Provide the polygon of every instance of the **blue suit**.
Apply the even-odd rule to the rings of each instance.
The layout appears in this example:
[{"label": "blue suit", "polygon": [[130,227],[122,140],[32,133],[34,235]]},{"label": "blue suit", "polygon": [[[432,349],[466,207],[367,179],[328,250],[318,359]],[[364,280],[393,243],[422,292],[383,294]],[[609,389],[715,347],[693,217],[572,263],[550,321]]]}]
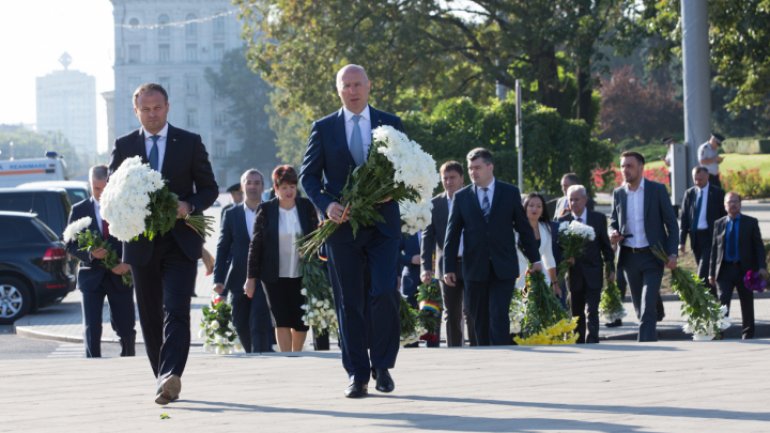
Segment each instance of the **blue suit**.
[{"label": "blue suit", "polygon": [[443,264],[445,273],[457,273],[460,235],[463,234],[463,251],[462,270],[466,287],[465,296],[466,304],[473,319],[474,329],[478,345],[499,345],[512,344],[509,332],[510,322],[508,312],[516,280],[520,275],[514,230],[519,233],[519,241],[524,253],[530,262],[540,262],[540,255],[532,229],[526,217],[518,188],[510,184],[495,180],[488,222],[484,218],[477,194],[475,185],[471,184],[455,193],[453,206],[450,214],[445,237]]},{"label": "blue suit", "polygon": [[[349,376],[358,382],[368,382],[371,368],[388,369],[394,366],[399,347],[400,328],[399,321],[399,294],[397,290],[397,267],[400,237],[400,214],[398,204],[392,201],[379,205],[377,209],[384,220],[371,227],[362,227],[354,238],[350,223],[342,224],[327,241],[330,278],[334,292],[340,331],[343,365]],[[344,113],[342,109],[313,123],[300,174],[301,184],[313,203],[323,214],[332,202],[337,201],[348,177],[356,165],[349,150],[345,127]],[[369,107],[372,129],[382,125],[390,125],[402,131],[401,121],[397,116]],[[371,286],[367,291],[364,280],[365,268],[369,270]]]},{"label": "blue suit", "polygon": [[247,277],[247,263],[250,241],[246,225],[244,202],[230,207],[223,215],[219,240],[217,246],[214,274],[214,282],[224,284],[225,292],[229,294],[233,310],[233,324],[246,353],[271,351],[273,330],[266,298],[263,290],[256,290],[253,299],[248,298],[244,292],[243,287]]},{"label": "blue suit", "polygon": [[[67,244],[68,252],[80,260],[77,276],[77,287],[82,293],[82,301],[84,332],[84,340],[87,357],[101,357],[100,345],[102,333],[102,313],[105,295],[108,299],[111,315],[111,325],[120,338],[121,346],[121,356],[133,356],[135,352],[135,316],[133,294],[133,288],[124,284],[120,276],[115,274],[101,264],[101,260],[92,258],[90,252],[79,250],[76,240]],[[92,221],[88,229],[97,234],[102,234],[101,229],[98,225],[95,213],[94,199],[90,198],[74,205],[71,210],[68,223],[72,222],[85,217],[90,217]],[[121,257],[121,243],[111,235],[107,240],[112,249]]]}]

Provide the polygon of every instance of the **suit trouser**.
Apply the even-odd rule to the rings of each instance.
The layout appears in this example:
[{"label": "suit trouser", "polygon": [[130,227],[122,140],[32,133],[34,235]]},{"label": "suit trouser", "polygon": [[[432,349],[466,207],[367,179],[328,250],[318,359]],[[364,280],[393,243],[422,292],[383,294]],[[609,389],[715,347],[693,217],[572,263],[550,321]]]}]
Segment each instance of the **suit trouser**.
[{"label": "suit trouser", "polygon": [[693,253],[696,260],[698,277],[711,289],[712,294],[716,297],[717,295],[716,287],[710,286],[708,279],[712,239],[712,232],[706,229],[702,230],[698,230],[691,234],[691,240]]},{"label": "suit trouser", "polygon": [[464,300],[465,286],[462,271],[462,263],[458,261],[456,276],[456,283],[454,287],[448,286],[441,279],[440,284],[446,318],[446,338],[448,347],[458,347],[463,346],[464,342],[463,329],[463,320],[465,323],[471,347],[476,346],[477,342],[474,330],[473,321],[469,313],[467,305]]},{"label": "suit trouser", "polygon": [[255,290],[253,298],[249,298],[241,291],[231,291],[230,295],[230,299],[232,307],[232,320],[237,334],[246,353],[259,353],[272,351],[272,340],[273,328],[271,322],[263,290]]},{"label": "suit trouser", "polygon": [[[578,332],[578,343],[599,343],[599,301],[602,295],[602,282],[588,281],[585,276],[578,270],[572,267],[567,282],[567,286],[569,290],[572,301],[572,316],[577,316],[578,320],[577,328]],[[586,315],[588,320],[586,325]]]},{"label": "suit trouser", "polygon": [[[343,364],[349,375],[359,382],[368,382],[371,368],[386,369],[394,367],[400,343],[399,302],[400,293],[397,289],[397,273],[400,239],[386,237],[375,227],[364,227],[359,230],[354,240],[347,242],[327,242],[330,280],[334,288],[335,301],[340,329]],[[364,266],[369,269],[371,287],[367,291]]]},{"label": "suit trouser", "polygon": [[194,290],[198,261],[189,259],[181,250],[171,235],[168,234],[155,239],[151,257],[148,263],[142,266],[131,265],[134,279],[140,321],[148,357],[155,376],[160,380],[171,374],[182,376],[189,354],[190,340],[190,316],[191,296]]},{"label": "suit trouser", "polygon": [[723,262],[720,268],[720,275],[716,282],[719,290],[721,304],[727,306],[729,316],[729,311],[734,288],[737,289],[741,306],[742,324],[742,339],[752,339],[755,333],[754,300],[753,292],[745,287],[743,281],[744,272],[742,272],[739,263],[733,263]]},{"label": "suit trouser", "polygon": [[475,281],[465,280],[465,298],[472,321],[477,342],[479,346],[499,345],[512,345],[510,334],[510,321],[509,310],[515,284],[515,279],[498,279],[490,261],[489,268],[489,279],[485,281]]},{"label": "suit trouser", "polygon": [[84,330],[84,338],[86,357],[101,357],[102,315],[105,296],[109,303],[111,322],[111,326],[120,338],[121,346],[121,356],[135,356],[135,316],[133,294],[133,290],[127,288],[123,290],[108,290],[100,285],[97,291],[82,291],[82,307]]},{"label": "suit trouser", "polygon": [[628,250],[622,252],[623,256],[622,267],[631,293],[633,304],[640,321],[638,337],[639,342],[657,341],[657,333],[656,328],[658,312],[657,304],[660,300],[660,287],[664,269],[664,264],[649,251],[634,253]]}]

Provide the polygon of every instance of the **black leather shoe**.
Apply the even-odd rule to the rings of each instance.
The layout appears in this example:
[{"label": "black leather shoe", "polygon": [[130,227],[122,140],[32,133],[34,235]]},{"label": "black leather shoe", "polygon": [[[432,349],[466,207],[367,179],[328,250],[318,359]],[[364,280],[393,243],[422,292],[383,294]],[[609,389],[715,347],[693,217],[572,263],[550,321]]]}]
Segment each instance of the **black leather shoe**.
[{"label": "black leather shoe", "polygon": [[353,379],[345,390],[345,397],[350,398],[362,398],[368,395],[368,384],[364,382],[359,382],[354,380]]},{"label": "black leather shoe", "polygon": [[395,387],[394,382],[392,378],[389,373],[388,369],[372,369],[372,375],[376,382],[376,390],[381,392],[388,393],[392,392]]}]

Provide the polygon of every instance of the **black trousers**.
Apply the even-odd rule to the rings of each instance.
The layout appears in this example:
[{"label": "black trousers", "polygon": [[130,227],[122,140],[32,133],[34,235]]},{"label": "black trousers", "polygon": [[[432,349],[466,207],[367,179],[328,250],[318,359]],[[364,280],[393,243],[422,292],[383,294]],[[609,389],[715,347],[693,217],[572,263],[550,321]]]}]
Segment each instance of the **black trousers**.
[{"label": "black trousers", "polygon": [[189,353],[190,341],[190,316],[191,296],[194,290],[197,268],[197,261],[191,260],[183,253],[171,235],[167,235],[156,238],[151,258],[145,266],[132,266],[139,316],[147,353],[153,372],[159,380],[173,374],[181,376],[184,370]]},{"label": "black trousers", "polygon": [[471,347],[477,345],[476,337],[474,331],[473,320],[470,316],[467,306],[464,301],[465,285],[462,274],[462,263],[458,261],[456,276],[456,285],[453,287],[448,286],[441,279],[440,284],[446,318],[446,339],[448,347],[456,347],[463,346],[464,342],[463,331],[462,327],[464,318]]},{"label": "black trousers", "polygon": [[509,309],[516,281],[512,279],[498,279],[490,262],[489,279],[485,281],[475,281],[465,280],[465,299],[473,324],[473,328],[478,346],[501,345],[512,345],[510,334],[510,324]]},{"label": "black trousers", "polygon": [[123,290],[109,290],[101,286],[95,291],[82,291],[82,307],[84,330],[84,338],[86,357],[101,357],[101,339],[103,329],[102,325],[103,319],[102,315],[105,296],[108,300],[112,327],[119,337],[121,345],[121,356],[135,356],[135,316],[133,294],[133,290],[127,288]]},{"label": "black trousers", "polygon": [[712,239],[712,232],[707,229],[694,231],[691,237],[692,250],[696,260],[698,277],[702,279],[707,286],[710,287],[712,294],[717,297],[716,287],[711,286],[708,281],[709,270]]},{"label": "black trousers", "polygon": [[588,281],[582,273],[573,266],[569,272],[574,275],[569,276],[567,283],[571,298],[571,315],[578,317],[578,323],[577,328],[579,336],[577,343],[599,343],[599,308],[602,286],[602,281]]},{"label": "black trousers", "polygon": [[272,352],[273,337],[274,333],[267,304],[263,290],[255,290],[254,297],[249,299],[242,291],[235,291],[231,292],[230,297],[232,308],[232,320],[237,334],[246,353],[255,353]]},{"label": "black trousers", "polygon": [[728,315],[734,288],[738,293],[741,307],[742,323],[742,339],[752,339],[755,333],[754,300],[753,291],[746,288],[743,283],[743,277],[746,273],[741,271],[740,264],[723,262],[720,268],[720,275],[716,281],[720,296],[720,303],[728,307]]}]

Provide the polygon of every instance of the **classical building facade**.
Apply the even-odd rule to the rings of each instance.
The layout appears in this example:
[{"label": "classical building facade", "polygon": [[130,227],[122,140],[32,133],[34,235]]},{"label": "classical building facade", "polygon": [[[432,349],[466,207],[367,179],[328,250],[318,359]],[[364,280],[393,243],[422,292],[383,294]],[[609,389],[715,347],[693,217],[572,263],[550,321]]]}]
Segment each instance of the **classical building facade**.
[{"label": "classical building facade", "polygon": [[228,0],[112,0],[115,28],[115,48],[114,135],[119,137],[139,127],[139,123],[132,110],[132,93],[139,85],[146,82],[158,82],[168,91],[170,99],[169,123],[200,134],[208,149],[219,185],[227,185],[237,179],[239,173],[231,173],[226,164],[228,149],[236,146],[226,124],[226,101],[215,93],[204,78],[207,67],[217,72],[225,52],[244,46],[240,36],[241,25],[237,17],[238,9]]},{"label": "classical building facade", "polygon": [[64,68],[45,75],[36,79],[36,129],[41,132],[60,132],[82,159],[88,162],[92,162],[97,152],[96,129],[97,125],[96,110],[96,86],[94,77],[76,70],[70,70],[69,66],[72,60],[68,54],[64,53],[59,60]]}]

